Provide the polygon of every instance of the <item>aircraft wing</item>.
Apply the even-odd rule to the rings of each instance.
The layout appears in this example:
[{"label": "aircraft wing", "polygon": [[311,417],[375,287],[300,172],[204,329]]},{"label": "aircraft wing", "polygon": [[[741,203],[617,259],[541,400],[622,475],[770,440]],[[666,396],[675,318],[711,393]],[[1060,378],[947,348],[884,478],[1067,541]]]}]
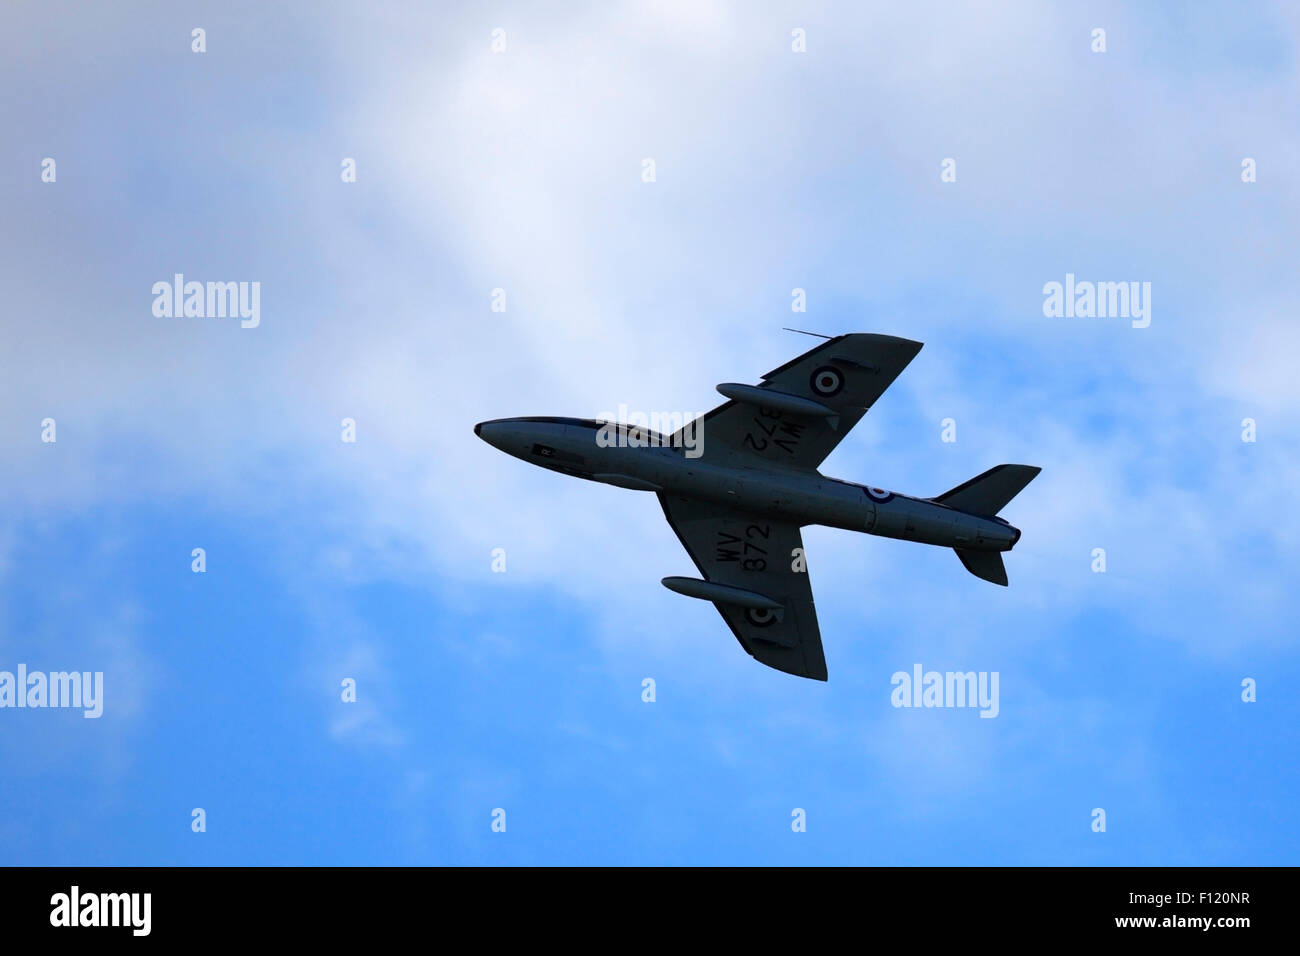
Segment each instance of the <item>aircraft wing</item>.
[{"label": "aircraft wing", "polygon": [[713,603],[747,653],[764,664],[790,674],[825,681],[827,673],[799,525],[660,493],[659,499],[667,519],[702,575],[710,582],[757,592],[784,606],[781,611],[747,608],[720,602]]},{"label": "aircraft wing", "polygon": [[[759,387],[740,386],[749,393],[743,400],[733,399],[707,413],[701,422],[690,423],[684,428],[703,427],[702,435],[696,434],[705,460],[727,460],[736,465],[772,465],[803,470],[815,470],[918,353],[923,343],[882,334],[856,333],[834,337],[765,375]],[[786,409],[763,405],[762,390],[773,393],[773,400]]]}]

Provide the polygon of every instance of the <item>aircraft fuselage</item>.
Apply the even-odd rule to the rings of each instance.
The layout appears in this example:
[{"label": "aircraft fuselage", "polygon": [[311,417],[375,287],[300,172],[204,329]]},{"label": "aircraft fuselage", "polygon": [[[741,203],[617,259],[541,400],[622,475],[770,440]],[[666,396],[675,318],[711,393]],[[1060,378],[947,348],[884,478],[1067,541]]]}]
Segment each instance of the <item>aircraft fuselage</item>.
[{"label": "aircraft fuselage", "polygon": [[[667,437],[647,431],[576,418],[522,418],[497,419],[475,425],[475,434],[498,449],[535,465],[574,476],[635,490],[659,492],[807,525],[820,525],[969,551],[1010,551],[1021,532],[1000,518],[967,513],[940,503],[828,477],[817,472],[773,467],[753,468],[724,459],[708,461],[688,454],[689,449],[669,445]],[[620,441],[607,441],[613,428]]]}]

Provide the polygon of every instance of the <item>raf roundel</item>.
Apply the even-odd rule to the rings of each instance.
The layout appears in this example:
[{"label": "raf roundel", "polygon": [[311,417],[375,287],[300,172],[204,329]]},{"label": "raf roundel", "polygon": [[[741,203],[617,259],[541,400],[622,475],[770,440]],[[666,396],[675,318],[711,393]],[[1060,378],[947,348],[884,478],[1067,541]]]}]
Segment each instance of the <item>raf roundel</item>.
[{"label": "raf roundel", "polygon": [[867,496],[875,501],[883,503],[891,500],[896,496],[892,493],[884,489],[867,486],[863,489]]},{"label": "raf roundel", "polygon": [[777,620],[775,612],[767,608],[756,609],[752,608],[746,611],[746,616],[749,622],[754,625],[760,627],[765,627],[773,624]]},{"label": "raf roundel", "polygon": [[838,394],[844,389],[844,381],[843,372],[832,366],[826,365],[815,368],[810,379],[810,384],[814,393],[822,397],[830,397]]}]

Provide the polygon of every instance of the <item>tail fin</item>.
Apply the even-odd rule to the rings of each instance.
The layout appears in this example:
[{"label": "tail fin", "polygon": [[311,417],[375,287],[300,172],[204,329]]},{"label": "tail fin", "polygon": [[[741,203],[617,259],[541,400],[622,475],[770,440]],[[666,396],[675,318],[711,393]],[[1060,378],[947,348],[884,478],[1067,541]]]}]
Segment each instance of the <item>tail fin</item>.
[{"label": "tail fin", "polygon": [[954,549],[956,553],[968,571],[980,578],[1002,586],[1008,586],[1008,579],[1001,552]]},{"label": "tail fin", "polygon": [[[959,510],[978,515],[991,516],[997,515],[1042,469],[1036,466],[1001,464],[933,499],[937,502]],[[974,570],[968,562],[966,566],[979,576],[985,576]],[[1001,583],[1005,583],[1005,572]]]},{"label": "tail fin", "polygon": [[[931,500],[962,511],[981,516],[995,516],[1042,470],[1035,466],[1004,464],[995,467]],[[968,571],[981,579],[1003,586],[1008,586],[1008,579],[1001,552],[958,549],[956,553]]]}]

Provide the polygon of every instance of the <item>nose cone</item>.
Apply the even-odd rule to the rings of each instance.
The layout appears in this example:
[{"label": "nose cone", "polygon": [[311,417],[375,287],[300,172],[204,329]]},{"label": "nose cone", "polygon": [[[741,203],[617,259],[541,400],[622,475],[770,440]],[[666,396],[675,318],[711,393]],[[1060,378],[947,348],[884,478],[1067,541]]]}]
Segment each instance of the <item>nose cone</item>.
[{"label": "nose cone", "polygon": [[573,457],[560,453],[568,441],[568,419],[549,417],[520,417],[490,420],[478,423],[475,427],[475,435],[501,452],[550,468],[551,462],[562,458],[567,461]]},{"label": "nose cone", "polygon": [[474,434],[489,444],[499,448],[502,436],[502,420],[493,420],[477,423],[474,427]]}]

